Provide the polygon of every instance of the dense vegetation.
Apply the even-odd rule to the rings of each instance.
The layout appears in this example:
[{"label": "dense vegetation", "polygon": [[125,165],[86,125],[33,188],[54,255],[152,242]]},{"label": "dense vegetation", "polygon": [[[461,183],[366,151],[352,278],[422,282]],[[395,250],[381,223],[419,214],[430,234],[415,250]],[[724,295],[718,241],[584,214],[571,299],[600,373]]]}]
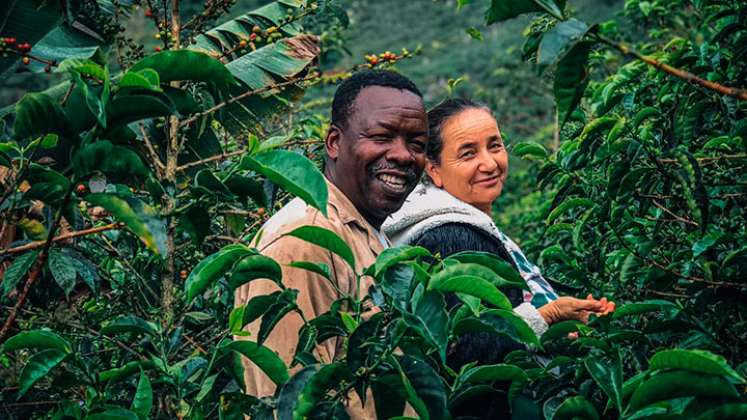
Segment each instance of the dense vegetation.
[{"label": "dense vegetation", "polygon": [[[534,135],[540,142],[510,141],[513,155],[529,160],[510,176],[519,182],[498,205],[498,223],[515,233],[558,288],[568,294],[603,294],[619,301],[616,314],[584,324],[564,321],[539,338],[512,312],[502,289],[523,282],[505,262],[486,254],[466,253],[441,259],[420,248],[391,248],[359,275],[373,275],[377,284],[367,297],[343,296],[326,315],[306,321],[291,368],[261,344],[280,317],[296,310],[294,289],[252,299],[245,307],[233,308],[233,289],[254,279],[269,278],[283,286],[279,264],[246,245],[264,220],[292,194],[323,210],[328,196],[317,165],[326,122],[318,113],[327,106],[330,85],[358,66],[386,66],[441,75],[426,58],[400,51],[377,57],[344,56],[345,48],[358,50],[363,41],[345,35],[373,22],[355,20],[361,4],[278,1],[249,12],[232,9],[234,1],[180,2],[82,0],[73,2],[13,2],[3,19],[1,72],[37,71],[51,86],[4,109],[0,143],[0,253],[1,291],[0,413],[8,418],[242,418],[347,418],[342,404],[350,394],[372,392],[379,418],[401,416],[406,401],[420,418],[445,418],[476,396],[507,394],[517,418],[745,418],[745,275],[747,270],[745,153],[746,5],[727,1],[626,1],[618,19],[590,24],[562,0],[468,2],[419,5],[439,12],[463,39],[487,48],[503,25],[529,24],[521,52],[528,63],[510,62],[523,76],[493,90],[491,82],[510,78],[503,60],[488,64],[468,82],[426,89],[428,102],[449,93],[477,96],[507,112],[516,104],[504,97],[517,85],[537,111],[527,128],[507,120],[509,139]],[[450,370],[444,359],[456,336],[473,331],[502,333],[529,347],[510,354],[502,364]],[[273,399],[243,394],[240,356],[251,358],[280,387]],[[355,266],[349,247],[331,232],[306,227],[290,234],[324,247]],[[334,362],[316,360],[314,344],[335,336],[346,337],[347,356]],[[142,46],[124,27],[131,14],[143,16],[156,32],[157,45]],[[259,336],[233,341],[246,324],[261,317]],[[371,299],[383,311],[369,319],[361,316],[361,299]],[[443,295],[458,292],[462,303],[447,312]],[[305,268],[330,277],[328,266],[297,262]],[[486,28],[472,20],[486,10]],[[551,86],[541,91],[535,71]],[[297,104],[306,89],[311,99]]]}]

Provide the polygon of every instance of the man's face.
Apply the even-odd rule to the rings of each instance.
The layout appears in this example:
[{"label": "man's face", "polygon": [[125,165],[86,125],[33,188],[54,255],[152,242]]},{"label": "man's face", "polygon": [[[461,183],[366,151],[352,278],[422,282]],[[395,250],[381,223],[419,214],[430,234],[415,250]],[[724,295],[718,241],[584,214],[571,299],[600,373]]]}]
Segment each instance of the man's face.
[{"label": "man's face", "polygon": [[345,126],[331,129],[327,139],[327,154],[334,163],[329,167],[328,175],[338,188],[348,197],[358,210],[374,227],[379,228],[384,219],[400,208],[405,199],[414,188],[423,170],[425,162],[425,147],[427,140],[427,117],[421,98],[411,92],[388,87],[372,86],[361,90],[356,98]]}]

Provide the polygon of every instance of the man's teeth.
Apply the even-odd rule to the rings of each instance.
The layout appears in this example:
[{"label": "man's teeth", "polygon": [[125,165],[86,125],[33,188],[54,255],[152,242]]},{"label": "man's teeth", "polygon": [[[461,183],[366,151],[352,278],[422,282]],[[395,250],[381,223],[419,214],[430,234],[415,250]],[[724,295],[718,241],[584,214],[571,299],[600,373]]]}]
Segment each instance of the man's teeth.
[{"label": "man's teeth", "polygon": [[406,179],[395,175],[381,174],[383,175],[378,175],[378,179],[379,179],[390,186],[394,188],[403,188],[406,184]]}]

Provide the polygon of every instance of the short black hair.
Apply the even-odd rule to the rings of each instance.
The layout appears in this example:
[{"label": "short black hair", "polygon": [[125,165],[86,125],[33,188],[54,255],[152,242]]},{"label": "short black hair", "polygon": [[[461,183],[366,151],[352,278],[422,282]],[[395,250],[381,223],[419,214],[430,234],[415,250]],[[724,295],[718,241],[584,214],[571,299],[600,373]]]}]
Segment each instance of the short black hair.
[{"label": "short black hair", "polygon": [[493,115],[492,111],[487,106],[473,100],[460,98],[452,98],[443,101],[429,111],[427,115],[429,127],[428,134],[428,141],[426,147],[426,156],[428,160],[435,164],[440,164],[440,157],[443,147],[442,129],[446,122],[452,117],[468,109],[482,109]]},{"label": "short black hair", "polygon": [[340,84],[335,93],[332,105],[331,123],[339,127],[344,127],[351,113],[354,102],[361,90],[367,87],[374,86],[390,87],[396,89],[409,91],[415,94],[422,99],[422,94],[411,80],[400,74],[392,71],[382,70],[363,70],[355,73]]}]

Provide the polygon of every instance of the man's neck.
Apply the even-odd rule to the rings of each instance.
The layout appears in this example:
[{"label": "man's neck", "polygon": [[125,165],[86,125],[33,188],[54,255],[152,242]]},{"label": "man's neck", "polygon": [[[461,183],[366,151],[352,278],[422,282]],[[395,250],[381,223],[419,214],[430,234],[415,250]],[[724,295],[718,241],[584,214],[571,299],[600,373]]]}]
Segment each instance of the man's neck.
[{"label": "man's neck", "polygon": [[355,203],[341,186],[336,177],[334,172],[330,170],[329,165],[325,166],[324,177],[337,188],[351,203],[355,207],[358,212],[375,230],[380,231],[382,225],[385,219],[380,219],[375,216],[370,214],[363,209],[357,206]]}]

